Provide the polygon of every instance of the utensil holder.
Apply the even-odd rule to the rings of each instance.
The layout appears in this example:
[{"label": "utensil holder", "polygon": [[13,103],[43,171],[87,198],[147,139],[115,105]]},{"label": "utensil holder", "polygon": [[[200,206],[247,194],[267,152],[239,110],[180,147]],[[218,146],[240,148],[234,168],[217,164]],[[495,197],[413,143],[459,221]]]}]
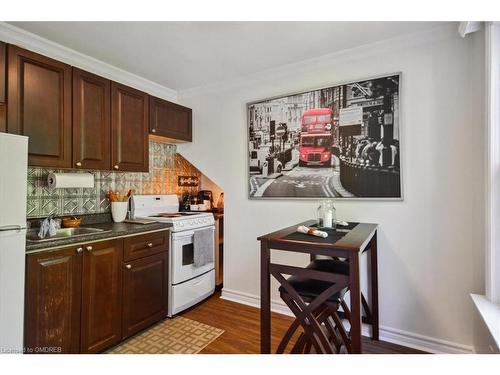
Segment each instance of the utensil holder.
[{"label": "utensil holder", "polygon": [[114,222],[118,223],[124,221],[126,217],[128,209],[128,202],[111,202],[111,211],[112,217]]}]

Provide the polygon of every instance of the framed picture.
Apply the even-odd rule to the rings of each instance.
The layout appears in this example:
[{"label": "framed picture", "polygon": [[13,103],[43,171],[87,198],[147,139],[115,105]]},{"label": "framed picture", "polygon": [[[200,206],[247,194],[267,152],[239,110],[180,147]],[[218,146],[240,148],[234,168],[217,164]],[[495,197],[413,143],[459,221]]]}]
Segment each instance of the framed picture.
[{"label": "framed picture", "polygon": [[261,100],[247,104],[248,136],[248,163],[249,197],[254,199],[277,198],[316,198],[363,199],[402,199],[402,186],[400,166],[400,104],[401,72],[377,77]]}]

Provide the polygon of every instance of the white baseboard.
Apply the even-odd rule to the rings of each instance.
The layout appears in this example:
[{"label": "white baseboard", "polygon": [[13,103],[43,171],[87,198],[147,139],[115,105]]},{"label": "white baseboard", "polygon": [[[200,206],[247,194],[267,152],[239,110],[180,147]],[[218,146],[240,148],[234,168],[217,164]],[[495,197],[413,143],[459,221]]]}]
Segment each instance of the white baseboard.
[{"label": "white baseboard", "polygon": [[[468,354],[473,353],[473,347],[461,344],[397,329],[385,326],[379,326],[379,332],[380,340],[435,354]],[[260,309],[260,297],[251,294],[222,288],[221,298],[227,300],[255,307]],[[282,300],[271,300],[271,311],[289,316],[294,316]],[[370,336],[370,325],[363,325],[363,336]]]}]

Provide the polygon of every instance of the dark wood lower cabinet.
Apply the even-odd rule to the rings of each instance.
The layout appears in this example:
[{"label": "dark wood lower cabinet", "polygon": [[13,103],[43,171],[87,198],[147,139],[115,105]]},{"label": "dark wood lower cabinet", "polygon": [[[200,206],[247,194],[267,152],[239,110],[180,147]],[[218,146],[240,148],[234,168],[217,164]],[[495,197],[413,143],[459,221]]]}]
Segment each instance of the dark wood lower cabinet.
[{"label": "dark wood lower cabinet", "polygon": [[79,252],[76,247],[69,247],[57,251],[27,256],[26,269],[25,328],[25,345],[28,353],[78,353],[80,348],[80,323],[82,272],[81,274],[82,260],[81,251]]},{"label": "dark wood lower cabinet", "polygon": [[166,317],[167,313],[167,293],[168,283],[167,279],[168,261],[168,252],[161,253],[125,263],[124,264],[123,303],[123,338],[126,338],[138,332],[156,322]]},{"label": "dark wood lower cabinet", "polygon": [[81,327],[81,353],[97,353],[121,341],[122,303],[122,275],[123,239],[93,243],[84,247],[83,268],[82,306]]},{"label": "dark wood lower cabinet", "polygon": [[28,353],[99,353],[117,344],[124,339],[166,317],[167,313],[168,267],[168,242],[164,243],[161,251],[124,263],[124,245],[129,248],[131,243],[140,243],[150,241],[157,237],[162,238],[168,232],[158,232],[134,236],[132,242],[126,241],[122,238],[90,243],[79,246],[72,246],[58,250],[27,255],[26,264],[25,321],[25,345]]}]

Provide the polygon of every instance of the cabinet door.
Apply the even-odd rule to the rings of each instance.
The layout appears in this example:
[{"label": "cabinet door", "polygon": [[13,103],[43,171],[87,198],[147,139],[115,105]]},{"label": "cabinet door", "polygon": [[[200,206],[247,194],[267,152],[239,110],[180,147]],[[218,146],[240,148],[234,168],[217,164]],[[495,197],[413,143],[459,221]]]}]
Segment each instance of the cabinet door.
[{"label": "cabinet door", "polygon": [[168,264],[168,252],[164,252],[158,254],[139,259],[131,262],[124,263],[123,308],[123,338],[128,337],[138,332],[152,324],[166,317],[167,313],[167,292],[168,284],[167,280]]},{"label": "cabinet door", "polygon": [[113,81],[111,85],[112,127],[112,165],[114,170],[126,171],[147,172],[149,163],[148,156],[148,134],[149,112],[148,94],[117,83]]},{"label": "cabinet door", "polygon": [[150,132],[153,134],[169,138],[174,141],[183,141],[192,142],[192,109],[154,97],[150,97]]},{"label": "cabinet door", "polygon": [[8,94],[7,129],[9,133],[25,135],[29,137],[29,165],[59,168],[71,167],[71,126],[71,66],[35,53],[14,46],[8,45]]},{"label": "cabinet door", "polygon": [[81,295],[81,278],[82,256],[81,248],[69,247],[58,251],[40,254],[28,255],[26,263],[25,328],[25,345],[30,352],[37,353],[51,352],[46,350],[55,349],[55,353],[78,353],[80,346],[80,317]]},{"label": "cabinet door", "polygon": [[77,168],[107,170],[111,169],[111,147],[110,138],[111,134],[110,105],[110,81],[103,78],[73,67],[73,166]]},{"label": "cabinet door", "polygon": [[81,336],[81,353],[97,353],[121,341],[122,303],[122,256],[123,248],[121,239],[88,244],[84,249],[83,266]]}]

